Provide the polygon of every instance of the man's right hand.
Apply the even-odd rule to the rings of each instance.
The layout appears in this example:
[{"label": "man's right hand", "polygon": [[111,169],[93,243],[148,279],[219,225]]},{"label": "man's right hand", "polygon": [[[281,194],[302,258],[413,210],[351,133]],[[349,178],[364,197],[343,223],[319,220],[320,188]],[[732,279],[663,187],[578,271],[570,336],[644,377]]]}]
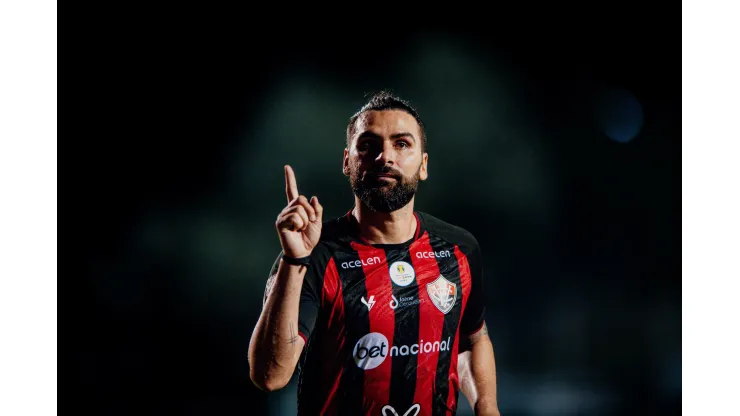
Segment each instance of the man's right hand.
[{"label": "man's right hand", "polygon": [[[265,391],[274,391],[285,387],[294,373],[305,343],[299,332],[300,323],[299,318],[300,299],[303,292],[304,279],[308,273],[308,268],[290,266],[288,263],[281,263],[269,279],[262,311],[250,339],[249,352],[250,378],[256,386]],[[314,196],[310,202],[298,192],[295,176],[291,167],[285,165],[285,187],[288,203],[278,216],[275,224],[278,232],[284,256],[300,258],[309,256],[319,241],[321,233],[323,208]]]},{"label": "man's right hand", "polygon": [[277,217],[276,226],[284,255],[295,258],[299,258],[309,256],[319,240],[321,233],[323,208],[315,196],[310,201],[304,196],[299,194],[294,173],[290,165],[285,165],[285,187],[288,204]]}]

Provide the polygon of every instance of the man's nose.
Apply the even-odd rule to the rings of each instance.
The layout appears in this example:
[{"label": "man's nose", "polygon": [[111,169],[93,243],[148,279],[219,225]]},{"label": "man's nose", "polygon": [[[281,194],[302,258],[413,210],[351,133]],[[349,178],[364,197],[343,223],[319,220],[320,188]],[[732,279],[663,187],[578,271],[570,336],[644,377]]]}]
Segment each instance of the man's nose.
[{"label": "man's nose", "polygon": [[393,147],[392,143],[385,142],[382,149],[381,149],[376,158],[376,163],[382,165],[390,164],[394,164],[395,156],[395,150]]}]

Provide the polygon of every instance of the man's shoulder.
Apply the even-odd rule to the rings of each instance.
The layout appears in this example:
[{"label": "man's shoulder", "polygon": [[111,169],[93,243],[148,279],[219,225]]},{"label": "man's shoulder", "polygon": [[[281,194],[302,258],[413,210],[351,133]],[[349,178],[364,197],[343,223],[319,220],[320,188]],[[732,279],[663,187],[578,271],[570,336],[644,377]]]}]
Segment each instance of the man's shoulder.
[{"label": "man's shoulder", "polygon": [[317,244],[313,251],[314,258],[325,263],[334,252],[341,249],[349,244],[349,239],[346,224],[346,217],[342,216],[322,221],[321,235]]},{"label": "man's shoulder", "polygon": [[326,220],[322,224],[321,235],[319,241],[320,244],[334,244],[347,238],[346,219],[344,215]]},{"label": "man's shoulder", "polygon": [[425,212],[417,211],[417,213],[421,218],[428,233],[451,243],[459,245],[464,251],[478,249],[478,241],[472,232],[460,226],[451,223]]},{"label": "man's shoulder", "polygon": [[[478,242],[473,233],[462,227],[441,219],[426,212],[416,211],[423,222],[425,230],[430,234],[466,249],[474,249],[478,247]],[[322,229],[319,244],[325,250],[337,247],[347,243],[350,239],[346,214],[326,220],[322,224]]]}]

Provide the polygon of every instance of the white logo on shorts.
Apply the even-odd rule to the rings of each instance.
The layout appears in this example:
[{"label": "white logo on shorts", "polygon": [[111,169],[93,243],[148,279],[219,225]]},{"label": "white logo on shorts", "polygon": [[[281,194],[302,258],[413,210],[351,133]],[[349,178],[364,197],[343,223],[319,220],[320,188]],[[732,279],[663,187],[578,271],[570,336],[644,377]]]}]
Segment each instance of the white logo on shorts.
[{"label": "white logo on shorts", "polygon": [[420,404],[416,403],[409,408],[403,415],[399,415],[393,407],[389,405],[385,405],[381,410],[382,416],[415,416],[419,414],[420,410]]}]

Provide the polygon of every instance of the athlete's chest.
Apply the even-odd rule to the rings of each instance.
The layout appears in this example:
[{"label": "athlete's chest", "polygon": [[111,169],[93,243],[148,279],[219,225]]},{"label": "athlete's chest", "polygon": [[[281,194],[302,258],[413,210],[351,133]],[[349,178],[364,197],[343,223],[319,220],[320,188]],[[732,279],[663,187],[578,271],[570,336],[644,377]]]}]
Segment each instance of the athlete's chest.
[{"label": "athlete's chest", "polygon": [[339,306],[346,322],[365,328],[370,331],[395,331],[397,326],[420,319],[439,320],[461,308],[462,300],[462,281],[469,278],[466,274],[466,267],[460,267],[461,260],[454,246],[427,247],[414,245],[404,250],[371,249],[337,250],[332,254],[338,276],[338,286],[331,307],[335,309]]}]

